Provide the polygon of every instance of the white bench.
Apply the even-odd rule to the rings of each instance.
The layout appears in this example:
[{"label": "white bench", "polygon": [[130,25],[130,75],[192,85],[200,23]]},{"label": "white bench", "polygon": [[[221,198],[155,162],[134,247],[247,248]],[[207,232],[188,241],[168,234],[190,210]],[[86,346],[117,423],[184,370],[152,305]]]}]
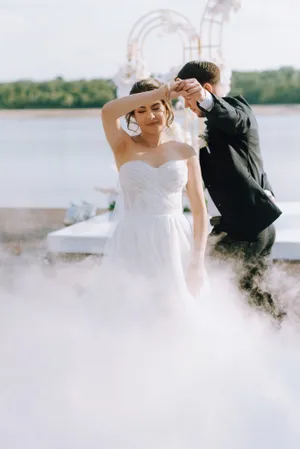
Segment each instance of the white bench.
[{"label": "white bench", "polygon": [[47,245],[49,253],[89,254],[102,254],[107,240],[112,233],[114,224],[109,218],[110,214],[106,213],[101,215],[93,217],[88,220],[69,226],[57,231],[51,232],[47,237]]},{"label": "white bench", "polygon": [[[47,244],[49,253],[90,254],[103,254],[105,245],[113,230],[114,223],[109,220],[110,215],[107,213],[73,225],[51,233],[47,237]],[[273,248],[272,256],[274,259],[289,260],[300,260],[300,203],[280,203],[279,206],[284,214],[275,222],[277,231],[276,242]]]}]

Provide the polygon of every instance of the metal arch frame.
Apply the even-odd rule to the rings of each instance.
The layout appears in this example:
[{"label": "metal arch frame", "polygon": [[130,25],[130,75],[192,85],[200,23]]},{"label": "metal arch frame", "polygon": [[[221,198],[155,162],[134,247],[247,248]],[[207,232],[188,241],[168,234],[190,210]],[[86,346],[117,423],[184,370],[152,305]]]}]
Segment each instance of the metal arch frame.
[{"label": "metal arch frame", "polygon": [[240,6],[241,0],[207,0],[200,24],[200,30],[199,34],[185,15],[172,9],[159,9],[146,13],[137,20],[130,31],[127,42],[127,62],[133,67],[138,68],[138,64],[142,61],[144,57],[143,50],[146,39],[154,30],[168,26],[168,15],[170,18],[169,25],[172,25],[172,17],[180,19],[181,23],[174,22],[175,28],[173,32],[180,36],[183,50],[183,60],[185,63],[188,55],[188,59],[200,59],[207,50],[206,57],[214,62],[222,64],[224,56],[223,53],[223,41],[224,25],[233,9],[237,10]]},{"label": "metal arch frame", "polygon": [[[161,25],[159,24],[157,25],[155,25],[149,28],[147,32],[142,35],[141,40],[140,54],[142,58],[144,57],[144,53],[143,50],[145,43],[146,40],[151,33],[153,31],[160,28]],[[186,46],[186,42],[184,42],[184,34],[183,36],[179,30],[178,30],[177,34],[180,38],[182,43],[183,52],[183,56],[185,56],[185,51],[183,51],[187,48]]]},{"label": "metal arch frame", "polygon": [[201,46],[199,34],[189,20],[182,14],[170,9],[158,9],[144,15],[136,22],[132,28],[127,41],[127,59],[130,64],[137,65],[140,60],[143,56],[143,47],[146,40],[150,33],[157,29],[162,28],[168,24],[165,16],[168,15],[179,18],[184,21],[182,24],[178,23],[178,29],[173,31],[181,38],[183,50],[183,59],[185,60],[186,51],[189,51],[191,56],[195,51],[199,59],[200,58]]},{"label": "metal arch frame", "polygon": [[[205,25],[208,25],[208,43],[201,48],[208,48],[209,51],[208,56],[209,59],[213,59],[212,49],[215,48],[219,49],[219,57],[222,58],[223,48],[222,44],[223,30],[223,22],[215,19],[214,13],[211,13],[211,9],[210,5],[212,0],[208,0],[203,14],[200,26],[200,38],[204,40],[203,35],[205,32]],[[218,42],[216,43],[213,42],[213,37],[214,29],[217,24],[218,28]]]},{"label": "metal arch frame", "polygon": [[[207,0],[207,1],[201,21],[200,26],[200,37],[201,41],[205,41],[204,35],[206,31],[208,31],[208,36],[207,43],[201,47],[208,49],[208,58],[212,60],[217,58],[220,61],[222,61],[224,57],[223,52],[223,39],[224,25],[227,20],[228,22],[228,17],[232,9],[236,11],[240,8],[241,0],[229,0],[228,4],[223,6],[225,8],[218,11],[218,6],[221,6],[223,0]],[[213,37],[216,32],[217,38],[217,42],[213,42]],[[208,25],[208,30],[204,29],[206,24]],[[216,49],[215,56],[213,53],[213,49]]]},{"label": "metal arch frame", "polygon": [[[139,20],[135,22],[135,23],[130,32],[128,38],[128,43],[130,42],[135,31],[137,27],[141,24],[143,20],[155,14],[159,14],[159,17],[161,17],[166,13],[170,13],[182,18],[186,23],[190,25],[193,30],[194,28],[190,22],[185,15],[174,10],[170,9],[158,9],[153,11],[152,11],[141,16]],[[195,31],[196,33],[196,28]]]}]

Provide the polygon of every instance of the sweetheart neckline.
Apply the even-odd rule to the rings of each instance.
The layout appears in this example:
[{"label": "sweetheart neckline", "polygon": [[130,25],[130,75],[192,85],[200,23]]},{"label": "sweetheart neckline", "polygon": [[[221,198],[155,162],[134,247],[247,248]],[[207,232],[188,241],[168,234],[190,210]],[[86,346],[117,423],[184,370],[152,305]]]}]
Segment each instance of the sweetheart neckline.
[{"label": "sweetheart neckline", "polygon": [[151,169],[158,170],[163,167],[171,163],[184,163],[187,168],[186,162],[183,160],[175,160],[177,159],[167,161],[164,163],[158,166],[153,166],[145,161],[136,159],[137,160],[134,160],[128,161],[122,164],[119,169],[119,173],[124,166],[134,163],[141,163],[147,166]]}]

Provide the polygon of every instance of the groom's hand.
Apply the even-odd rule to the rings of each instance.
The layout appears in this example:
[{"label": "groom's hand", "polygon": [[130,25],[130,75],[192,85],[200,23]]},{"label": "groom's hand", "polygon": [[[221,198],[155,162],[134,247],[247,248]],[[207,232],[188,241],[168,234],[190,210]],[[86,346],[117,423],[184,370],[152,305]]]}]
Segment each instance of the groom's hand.
[{"label": "groom's hand", "polygon": [[196,79],[192,78],[193,79],[181,80],[180,83],[178,87],[181,91],[181,95],[185,97],[188,100],[192,98],[198,102],[201,102],[205,100],[206,96],[206,91],[202,86]]}]

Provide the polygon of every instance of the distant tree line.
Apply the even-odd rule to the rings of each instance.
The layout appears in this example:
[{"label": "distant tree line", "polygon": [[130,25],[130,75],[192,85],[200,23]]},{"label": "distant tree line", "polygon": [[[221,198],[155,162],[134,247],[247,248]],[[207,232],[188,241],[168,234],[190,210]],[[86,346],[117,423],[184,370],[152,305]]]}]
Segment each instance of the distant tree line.
[{"label": "distant tree line", "polygon": [[300,104],[300,71],[292,67],[283,67],[278,70],[255,72],[234,72],[232,78],[232,86],[231,95],[244,95],[250,104]]},{"label": "distant tree line", "polygon": [[[43,82],[35,82],[28,80],[0,84],[0,109],[16,109],[71,108],[100,108],[107,102],[115,98],[116,94],[116,87],[112,80],[106,79],[81,80],[75,81],[67,81],[60,77],[54,80]],[[232,89],[231,94],[236,95],[241,94],[252,104],[300,104],[300,71],[292,67],[283,67],[278,70],[262,71],[258,72],[234,72],[232,79]]]},{"label": "distant tree line", "polygon": [[40,109],[63,108],[100,108],[109,101],[115,98],[116,94],[116,88],[111,80],[101,79],[70,81],[66,81],[60,77],[53,80],[45,82],[22,81],[0,84],[0,109]]}]

